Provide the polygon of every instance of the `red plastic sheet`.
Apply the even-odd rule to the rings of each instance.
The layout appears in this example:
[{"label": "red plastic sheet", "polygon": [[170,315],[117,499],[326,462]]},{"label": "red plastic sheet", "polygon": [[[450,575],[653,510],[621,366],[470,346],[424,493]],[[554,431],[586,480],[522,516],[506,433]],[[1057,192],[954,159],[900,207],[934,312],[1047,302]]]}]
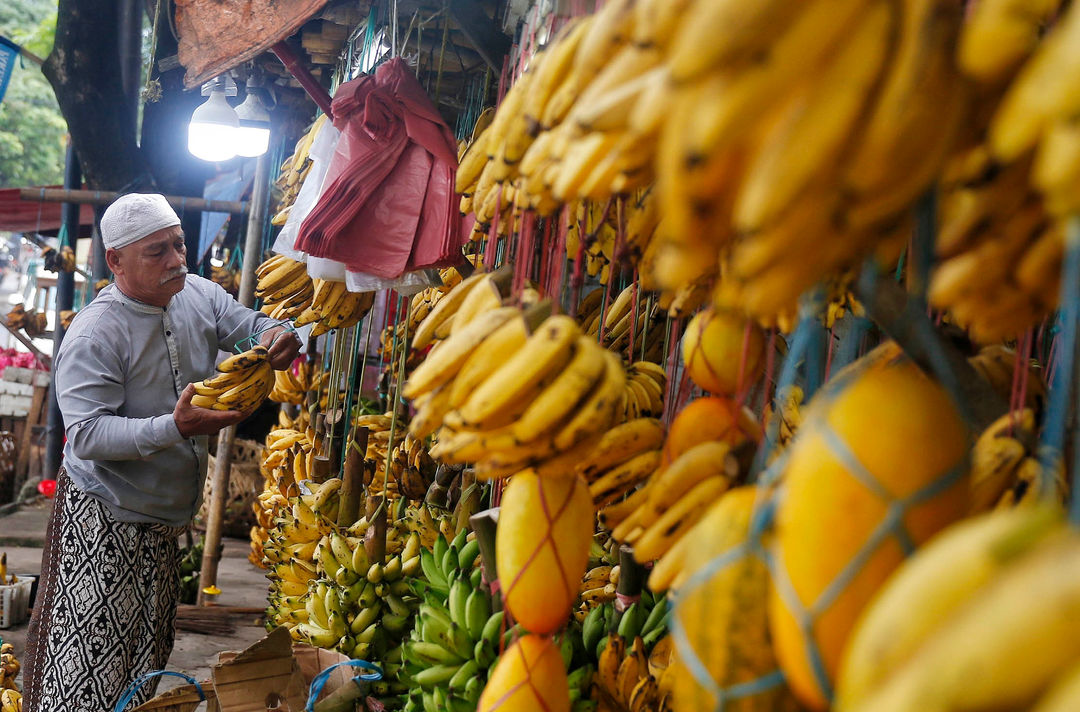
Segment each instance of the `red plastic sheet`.
[{"label": "red plastic sheet", "polygon": [[301,226],[295,248],[308,254],[343,262],[348,270],[390,279],[421,268],[445,266],[456,262],[467,236],[463,234],[453,186],[457,166],[456,141],[423,89],[399,57],[380,66],[373,75],[364,76],[340,86],[333,101],[334,123],[341,133],[319,200]]}]

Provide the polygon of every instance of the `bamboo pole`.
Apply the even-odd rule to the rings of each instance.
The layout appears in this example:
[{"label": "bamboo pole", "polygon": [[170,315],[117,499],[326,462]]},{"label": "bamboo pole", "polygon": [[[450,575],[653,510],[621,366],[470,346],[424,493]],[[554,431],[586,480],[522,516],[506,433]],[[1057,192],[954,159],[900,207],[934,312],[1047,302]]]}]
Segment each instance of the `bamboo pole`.
[{"label": "bamboo pole", "polygon": [[[20,188],[20,200],[32,202],[60,202],[95,205],[109,205],[122,194],[111,191],[103,191],[68,189],[38,188]],[[164,196],[171,206],[178,209],[239,214],[248,213],[249,203],[245,201],[226,201],[178,196]]]},{"label": "bamboo pole", "polygon": [[[199,605],[206,605],[208,601],[203,589],[216,585],[217,572],[222,552],[222,526],[225,515],[231,471],[232,451],[236,433],[236,425],[231,425],[220,431],[210,505],[207,514],[207,527],[204,544],[204,552],[200,576]],[[245,249],[245,257],[240,287],[240,303],[249,308],[254,306],[255,274],[258,246],[262,236],[267,207],[269,175],[269,164],[267,154],[258,156],[251,203],[253,208],[248,220]]]}]

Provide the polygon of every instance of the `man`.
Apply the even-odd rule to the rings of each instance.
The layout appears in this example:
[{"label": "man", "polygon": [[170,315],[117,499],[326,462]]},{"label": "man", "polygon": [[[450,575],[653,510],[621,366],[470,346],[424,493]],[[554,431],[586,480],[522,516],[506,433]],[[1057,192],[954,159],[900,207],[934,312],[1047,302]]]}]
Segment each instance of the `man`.
[{"label": "man", "polygon": [[[101,219],[101,234],[115,282],[75,316],[54,362],[54,383],[68,436],[42,562],[42,576],[28,639],[25,712],[111,711],[129,684],[144,673],[165,669],[174,642],[173,625],[179,590],[177,538],[198,510],[207,465],[207,436],[244,419],[248,413],[203,409],[192,405],[193,383],[212,374],[219,351],[232,351],[239,342],[260,331],[274,369],[286,369],[300,351],[297,339],[272,319],[238,304],[216,283],[187,273],[185,244],[178,217],[161,195],[129,194],[112,203]],[[135,698],[137,705],[151,697],[157,684],[150,683]]]}]

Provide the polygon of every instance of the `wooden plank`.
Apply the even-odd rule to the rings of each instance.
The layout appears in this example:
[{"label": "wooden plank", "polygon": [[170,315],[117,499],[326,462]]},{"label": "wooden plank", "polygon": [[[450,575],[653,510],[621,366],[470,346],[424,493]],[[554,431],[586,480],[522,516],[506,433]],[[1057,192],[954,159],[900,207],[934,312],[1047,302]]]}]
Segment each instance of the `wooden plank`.
[{"label": "wooden plank", "polygon": [[34,425],[39,423],[42,417],[49,387],[34,386],[32,400],[29,412],[25,422],[22,436],[17,440],[19,444],[18,455],[15,471],[16,482],[25,481],[29,465]]}]

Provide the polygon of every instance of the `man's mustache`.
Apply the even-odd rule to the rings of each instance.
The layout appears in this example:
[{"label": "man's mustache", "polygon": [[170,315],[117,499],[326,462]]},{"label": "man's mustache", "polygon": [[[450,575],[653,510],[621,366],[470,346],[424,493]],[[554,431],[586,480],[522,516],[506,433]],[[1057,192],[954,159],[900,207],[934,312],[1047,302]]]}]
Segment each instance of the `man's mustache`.
[{"label": "man's mustache", "polygon": [[169,281],[176,278],[185,276],[188,272],[187,267],[182,267],[175,270],[170,271],[164,276],[160,279],[160,284],[164,284]]}]

